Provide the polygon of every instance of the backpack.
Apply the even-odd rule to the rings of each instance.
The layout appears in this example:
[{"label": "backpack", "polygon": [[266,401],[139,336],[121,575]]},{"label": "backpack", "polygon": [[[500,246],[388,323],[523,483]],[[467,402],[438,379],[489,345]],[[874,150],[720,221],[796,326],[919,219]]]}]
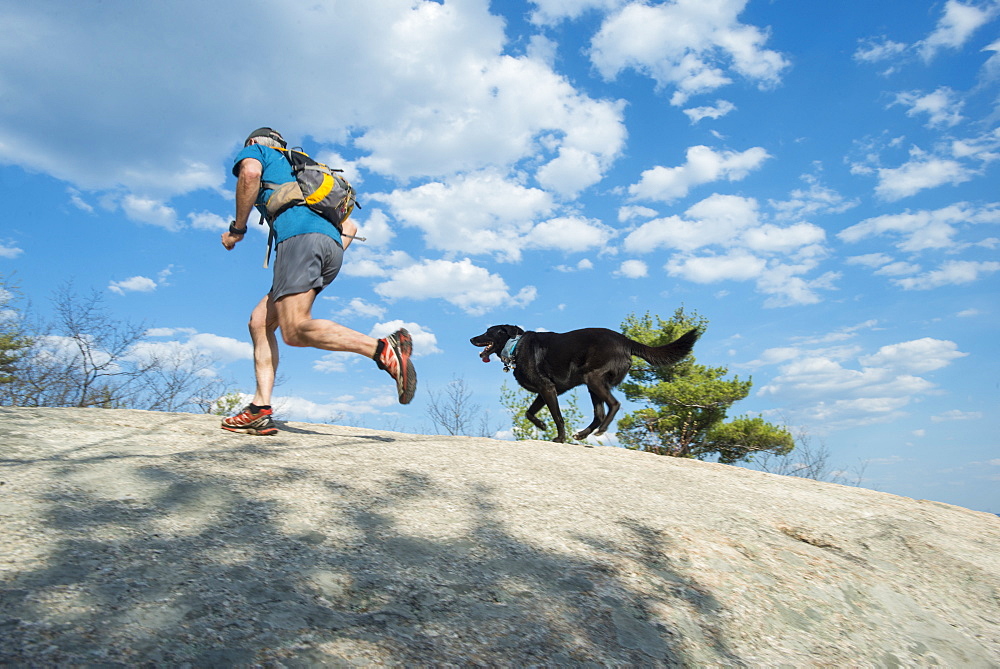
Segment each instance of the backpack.
[{"label": "backpack", "polygon": [[[339,174],[342,170],[334,169],[316,161],[300,150],[271,147],[282,153],[289,162],[295,180],[284,184],[262,181],[262,187],[273,191],[265,205],[265,218],[270,226],[276,217],[293,206],[306,206],[332,224],[343,235],[342,224],[351,214],[357,202],[355,190],[345,178]],[[272,226],[268,242],[268,260],[274,235]],[[364,237],[352,237],[360,241],[365,241]]]}]

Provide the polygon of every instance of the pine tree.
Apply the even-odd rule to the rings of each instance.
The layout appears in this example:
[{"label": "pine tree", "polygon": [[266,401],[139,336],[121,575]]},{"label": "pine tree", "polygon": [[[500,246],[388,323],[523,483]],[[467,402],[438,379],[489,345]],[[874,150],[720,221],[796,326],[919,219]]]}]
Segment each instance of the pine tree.
[{"label": "pine tree", "polygon": [[[628,399],[646,406],[619,419],[617,426],[618,438],[625,447],[665,455],[703,459],[715,456],[720,462],[731,463],[750,459],[753,453],[764,451],[781,455],[794,449],[794,439],[786,428],[768,423],[759,417],[737,417],[727,421],[727,414],[733,404],[747,397],[752,386],[752,379],[727,378],[728,369],[697,364],[693,355],[670,368],[656,368],[634,357],[632,370],[621,387]],[[649,345],[662,345],[672,341],[691,328],[697,328],[703,334],[709,321],[696,313],[688,314],[680,307],[668,321],[647,313],[640,318],[631,313],[622,324],[622,331],[626,336]]]}]

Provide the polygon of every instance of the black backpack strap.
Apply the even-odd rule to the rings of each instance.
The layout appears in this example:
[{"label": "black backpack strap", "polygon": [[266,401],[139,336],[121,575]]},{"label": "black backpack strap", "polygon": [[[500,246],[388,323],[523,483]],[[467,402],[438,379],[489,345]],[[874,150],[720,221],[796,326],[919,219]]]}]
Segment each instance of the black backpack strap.
[{"label": "black backpack strap", "polygon": [[[263,266],[266,269],[269,265],[269,261],[274,241],[276,237],[273,226],[268,223],[269,232],[268,233],[267,249],[265,259]],[[262,214],[259,221],[259,224],[263,224],[266,219]]]},{"label": "black backpack strap", "polygon": [[[267,222],[268,228],[268,235],[267,248],[263,268],[267,269],[269,266],[270,255],[274,246],[274,241],[276,237],[275,232],[270,220],[267,219],[263,213],[260,213],[258,224],[263,225]],[[274,191],[281,185],[273,182],[261,181],[261,190],[269,190]]]}]

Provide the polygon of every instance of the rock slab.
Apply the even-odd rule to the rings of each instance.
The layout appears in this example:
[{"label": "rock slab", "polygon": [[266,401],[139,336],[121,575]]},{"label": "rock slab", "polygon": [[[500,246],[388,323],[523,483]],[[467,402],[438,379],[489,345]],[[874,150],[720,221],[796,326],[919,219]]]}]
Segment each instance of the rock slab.
[{"label": "rock slab", "polygon": [[855,488],[610,448],[393,433],[330,425],[287,423],[276,437],[250,437],[221,431],[216,416],[99,409],[0,408],[0,665],[256,667],[383,666],[901,667],[906,666],[1000,667],[1000,518],[986,513]]}]

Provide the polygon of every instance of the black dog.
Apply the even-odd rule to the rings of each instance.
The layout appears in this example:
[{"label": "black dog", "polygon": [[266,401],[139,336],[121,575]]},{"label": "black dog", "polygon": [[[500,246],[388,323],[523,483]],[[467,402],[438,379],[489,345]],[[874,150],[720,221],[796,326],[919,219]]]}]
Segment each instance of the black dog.
[{"label": "black dog", "polygon": [[698,330],[691,330],[670,344],[657,347],[651,347],[635,341],[618,332],[602,328],[588,328],[562,333],[524,331],[515,325],[494,325],[483,334],[470,339],[471,343],[484,349],[479,355],[486,363],[495,353],[508,369],[513,367],[515,380],[525,389],[538,395],[526,412],[526,417],[541,430],[546,426],[535,414],[546,405],[559,431],[555,442],[564,442],[566,437],[564,422],[558,403],[558,395],[585,383],[593,400],[594,418],[591,424],[573,437],[580,441],[591,434],[600,435],[606,431],[620,406],[610,390],[621,383],[631,368],[631,356],[635,355],[658,367],[668,366],[677,363],[690,353],[699,335]]}]

